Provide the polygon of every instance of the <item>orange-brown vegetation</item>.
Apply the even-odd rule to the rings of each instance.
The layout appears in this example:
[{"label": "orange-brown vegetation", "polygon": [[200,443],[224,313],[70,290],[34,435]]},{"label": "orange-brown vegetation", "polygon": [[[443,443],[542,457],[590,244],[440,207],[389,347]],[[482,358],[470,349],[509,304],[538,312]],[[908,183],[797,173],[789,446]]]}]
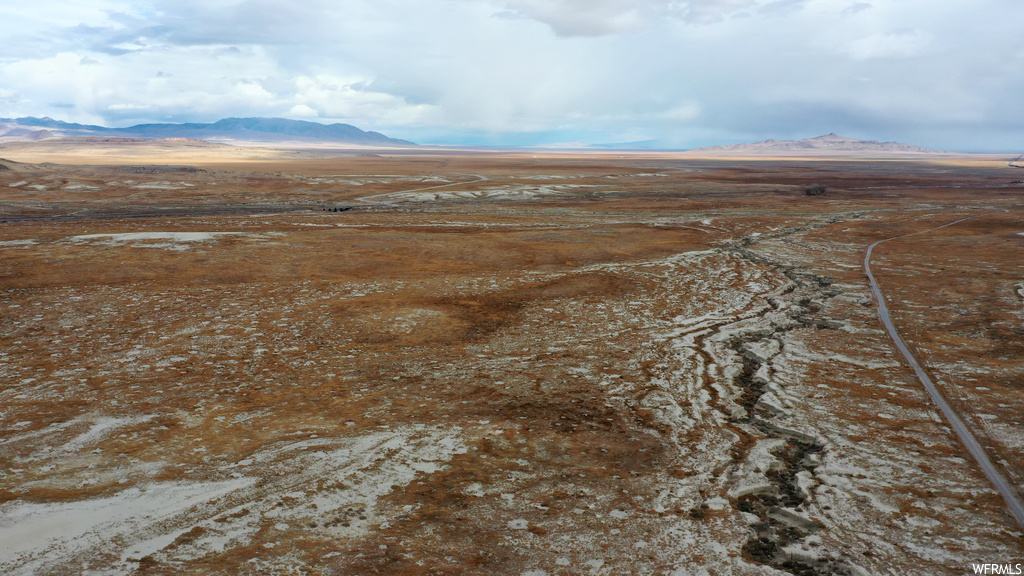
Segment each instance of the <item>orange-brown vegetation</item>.
[{"label": "orange-brown vegetation", "polygon": [[[702,574],[963,573],[971,562],[1019,556],[1022,534],[896,353],[880,325],[860,265],[867,244],[979,213],[971,222],[885,244],[875,253],[876,273],[904,336],[1016,485],[1024,487],[1024,436],[1017,423],[1024,404],[1024,222],[1013,168],[952,158],[891,161],[704,159],[661,154],[593,155],[444,152],[280,152],[176,143],[51,150],[36,142],[0,150],[0,251],[0,539],[0,568],[11,573],[56,574],[90,570],[152,574]],[[827,186],[827,196],[804,196],[811,182]]]}]

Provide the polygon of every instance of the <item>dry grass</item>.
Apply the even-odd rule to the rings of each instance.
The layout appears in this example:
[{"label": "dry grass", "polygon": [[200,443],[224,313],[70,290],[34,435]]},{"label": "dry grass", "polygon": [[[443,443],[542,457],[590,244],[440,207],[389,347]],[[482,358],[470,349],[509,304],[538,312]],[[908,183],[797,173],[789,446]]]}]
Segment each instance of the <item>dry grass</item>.
[{"label": "dry grass", "polygon": [[[172,144],[48,148],[42,144],[0,149],[1,157],[54,165],[7,163],[0,185],[0,531],[14,522],[50,527],[33,546],[0,554],[3,569],[23,569],[38,560],[41,573],[91,568],[140,573],[485,574],[668,573],[688,563],[702,563],[712,573],[768,573],[748,547],[756,522],[736,490],[760,482],[788,490],[783,471],[807,470],[807,495],[794,510],[824,526],[816,536],[792,540],[808,568],[825,574],[830,559],[873,572],[894,567],[956,575],[972,560],[1019,551],[1019,534],[896,356],[875,320],[859,266],[866,244],[985,210],[985,217],[934,233],[887,244],[877,252],[878,274],[902,331],[1020,484],[1022,440],[1013,424],[1022,407],[1020,351],[1022,222],[1011,168],[983,162],[696,159],[664,154],[528,154],[284,151]],[[73,533],[39,506],[152,506],[143,489],[180,503],[155,522],[92,524],[92,532]],[[766,390],[744,389],[732,337],[779,340],[782,352],[765,363],[782,414],[757,403]],[[493,186],[547,185],[557,193],[531,199],[455,197],[426,201],[358,200],[439,183],[467,192]],[[742,402],[755,416],[824,441],[817,466],[793,461],[793,443],[734,409]],[[834,292],[794,287],[785,264],[833,278]],[[195,165],[202,170],[125,170],[125,165]],[[827,198],[806,198],[801,189],[813,181],[829,186]],[[162,237],[86,238],[77,235],[162,233]],[[194,240],[171,233],[239,232]],[[745,243],[765,261],[730,251]],[[356,206],[346,212],[325,212],[324,206]]]}]

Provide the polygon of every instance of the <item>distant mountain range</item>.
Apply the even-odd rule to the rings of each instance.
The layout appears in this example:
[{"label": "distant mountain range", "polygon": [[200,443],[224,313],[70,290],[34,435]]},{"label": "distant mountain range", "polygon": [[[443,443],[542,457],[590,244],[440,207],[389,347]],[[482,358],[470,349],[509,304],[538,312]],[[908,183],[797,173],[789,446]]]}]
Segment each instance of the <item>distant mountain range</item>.
[{"label": "distant mountain range", "polygon": [[[377,132],[364,131],[352,125],[340,123],[326,125],[314,122],[276,118],[227,118],[211,123],[163,123],[143,124],[122,128],[114,128],[65,122],[48,118],[24,117],[15,119],[0,117],[0,143],[33,141],[61,138],[99,137],[104,138],[125,138],[149,140],[174,139],[187,139],[226,143],[237,142],[257,142],[274,143],[291,142],[347,144],[367,146],[396,147],[416,146],[413,142],[389,137]],[[767,140],[759,142],[695,148],[686,152],[693,153],[772,155],[844,153],[877,154],[936,154],[941,152],[898,142],[883,142],[845,137],[832,133],[826,135],[800,140]],[[540,146],[535,148],[603,148],[642,149],[654,147],[656,140],[621,144],[599,145],[580,143]],[[1019,159],[1011,165],[1021,166],[1024,162]]]},{"label": "distant mountain range", "polygon": [[800,140],[769,140],[753,143],[744,143],[732,145],[701,147],[689,150],[688,152],[721,152],[765,154],[809,153],[824,152],[859,153],[920,153],[935,154],[940,152],[916,146],[895,142],[883,142],[844,137],[831,133],[826,135]]},{"label": "distant mountain range", "polygon": [[270,142],[296,141],[309,142],[340,143],[375,146],[415,146],[412,142],[391,138],[377,132],[362,130],[352,125],[339,123],[327,125],[313,122],[276,118],[226,118],[213,123],[158,124],[142,124],[124,128],[114,128],[65,122],[48,118],[25,117],[14,119],[0,118],[0,141],[28,141],[52,138],[103,137],[133,138],[151,140],[178,138],[206,140],[218,142],[241,141]]}]

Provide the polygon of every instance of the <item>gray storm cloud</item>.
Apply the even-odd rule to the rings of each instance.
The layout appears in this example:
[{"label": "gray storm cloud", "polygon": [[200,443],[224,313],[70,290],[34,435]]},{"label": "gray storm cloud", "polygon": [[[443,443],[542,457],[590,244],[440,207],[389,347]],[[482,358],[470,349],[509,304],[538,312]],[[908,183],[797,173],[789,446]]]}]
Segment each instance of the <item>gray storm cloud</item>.
[{"label": "gray storm cloud", "polygon": [[1024,112],[1018,101],[1024,87],[1024,41],[1016,26],[1024,15],[1024,4],[1015,0],[680,0],[400,0],[292,1],[99,0],[89,3],[43,0],[0,8],[0,116],[47,115],[67,120],[115,125],[157,121],[210,121],[226,116],[277,116],[346,122],[416,141],[517,144],[565,141],[616,142],[647,140],[672,148],[767,138],[805,137],[833,131],[858,137],[901,140],[942,149],[1020,149]]}]

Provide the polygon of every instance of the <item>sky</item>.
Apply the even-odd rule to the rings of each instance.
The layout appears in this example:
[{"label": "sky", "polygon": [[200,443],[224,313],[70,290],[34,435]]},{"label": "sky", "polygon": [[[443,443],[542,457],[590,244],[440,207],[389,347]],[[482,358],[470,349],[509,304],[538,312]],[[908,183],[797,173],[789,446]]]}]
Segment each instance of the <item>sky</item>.
[{"label": "sky", "polygon": [[342,122],[421,143],[493,145],[617,144],[637,142],[667,148],[811,137],[832,132],[858,138],[900,141],[936,149],[964,151],[1024,151],[1024,3],[1020,0],[302,0],[37,0],[2,3],[0,16],[0,117],[40,116],[114,127],[150,122],[211,122],[226,117],[281,117],[329,123]]}]

